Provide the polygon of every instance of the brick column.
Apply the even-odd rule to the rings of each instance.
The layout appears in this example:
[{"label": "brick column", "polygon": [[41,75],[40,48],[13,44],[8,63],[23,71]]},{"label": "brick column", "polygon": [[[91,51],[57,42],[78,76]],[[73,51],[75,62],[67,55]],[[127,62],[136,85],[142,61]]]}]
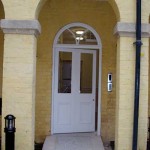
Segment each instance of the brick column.
[{"label": "brick column", "polygon": [[[115,28],[115,32],[118,36],[117,51],[117,90],[116,97],[117,95],[116,106],[116,120],[115,141],[115,146],[116,146],[115,150],[132,150],[133,125],[133,119],[134,101],[134,97],[135,75],[135,53],[136,49],[134,45],[133,44],[135,41],[135,25],[131,23],[118,23]],[[146,148],[147,135],[148,103],[148,55],[149,51],[148,44],[148,38],[150,35],[149,29],[150,27],[147,23],[142,26],[142,41],[143,43],[141,55],[141,76],[140,97],[139,119],[138,144],[138,149],[141,150],[145,150]]]},{"label": "brick column", "polygon": [[2,133],[3,131],[2,140],[2,149],[4,150],[5,144],[5,135],[3,130],[4,128],[4,117],[8,114],[13,114],[16,118],[16,129],[15,150],[34,150],[34,145],[35,115],[35,90],[36,68],[36,41],[37,43],[36,37],[40,32],[40,23],[36,20],[24,20],[20,21],[12,20],[1,20],[1,27],[5,33],[4,50],[3,74],[3,89],[2,96],[3,100],[2,105]]}]

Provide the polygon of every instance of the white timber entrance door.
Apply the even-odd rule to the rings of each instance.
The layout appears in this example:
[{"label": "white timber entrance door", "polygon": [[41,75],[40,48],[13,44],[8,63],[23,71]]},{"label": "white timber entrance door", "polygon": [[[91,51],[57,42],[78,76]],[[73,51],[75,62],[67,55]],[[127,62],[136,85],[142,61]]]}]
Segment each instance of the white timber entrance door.
[{"label": "white timber entrance door", "polygon": [[55,59],[54,62],[54,89],[53,114],[54,126],[53,124],[54,133],[62,133],[83,132],[91,132],[95,131],[95,100],[96,94],[95,96],[96,88],[96,50],[70,49],[72,48],[56,48],[54,52]]}]

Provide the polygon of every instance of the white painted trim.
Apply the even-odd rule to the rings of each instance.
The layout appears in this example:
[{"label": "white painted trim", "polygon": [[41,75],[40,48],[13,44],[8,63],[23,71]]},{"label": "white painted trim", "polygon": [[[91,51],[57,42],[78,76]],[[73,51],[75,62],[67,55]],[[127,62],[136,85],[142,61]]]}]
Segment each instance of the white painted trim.
[{"label": "white painted trim", "polygon": [[55,58],[54,60],[55,53],[54,55],[55,51],[55,49],[53,46],[53,55],[52,60],[53,58],[52,71],[52,93],[51,106],[50,105],[51,109],[51,117],[50,121],[51,127],[51,134],[54,134],[54,93],[55,89],[54,91],[55,87],[55,83],[54,85],[55,81],[54,83],[55,70],[54,72],[55,64]]},{"label": "white painted trim", "polygon": [[99,49],[99,45],[82,45],[68,44],[59,44],[55,45],[55,47],[60,48],[69,48],[82,49]]},{"label": "white painted trim", "polygon": [[[97,135],[101,136],[100,135],[101,129],[101,87],[102,71],[102,45],[101,40],[98,34],[95,30],[95,29],[88,25],[83,23],[72,23],[70,24],[69,24],[59,30],[55,37],[53,45],[53,55],[52,76],[52,103],[51,108],[52,106],[51,113],[51,120],[50,118],[51,124],[51,134],[54,134],[54,102],[54,92],[55,86],[54,81],[55,71],[54,73],[55,61],[54,62],[55,54],[55,49],[59,47],[64,48],[71,48],[76,49],[80,48],[85,49],[98,49],[99,51],[99,75],[98,81],[99,79],[98,91],[98,108],[97,125]],[[83,45],[61,44],[57,44],[58,39],[63,32],[67,29],[71,27],[75,27],[76,26],[80,26],[86,28],[92,32],[95,35],[98,45]]]},{"label": "white painted trim", "polygon": [[99,75],[98,80],[98,114],[97,129],[97,135],[100,136],[101,132],[101,88],[102,90],[101,86],[102,74],[102,50],[99,50],[99,68],[98,77]]}]

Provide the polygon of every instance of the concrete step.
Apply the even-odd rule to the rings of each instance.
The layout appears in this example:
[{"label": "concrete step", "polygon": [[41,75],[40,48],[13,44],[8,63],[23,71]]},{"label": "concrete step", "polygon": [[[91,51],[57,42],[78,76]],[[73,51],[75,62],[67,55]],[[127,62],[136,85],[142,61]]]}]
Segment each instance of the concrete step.
[{"label": "concrete step", "polygon": [[100,136],[98,136],[94,133],[75,133],[73,134],[58,134],[50,136],[47,136],[46,140],[45,141],[43,146],[43,150],[104,150],[104,147]]}]

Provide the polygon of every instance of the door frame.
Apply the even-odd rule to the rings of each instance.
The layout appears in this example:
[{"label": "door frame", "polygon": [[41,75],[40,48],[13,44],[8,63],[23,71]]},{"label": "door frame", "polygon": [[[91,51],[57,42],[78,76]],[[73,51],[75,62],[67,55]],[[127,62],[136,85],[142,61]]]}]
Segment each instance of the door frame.
[{"label": "door frame", "polygon": [[[98,81],[98,107],[97,124],[97,135],[100,136],[101,126],[101,86],[102,68],[102,47],[101,40],[98,34],[95,30],[95,29],[88,25],[83,23],[72,23],[65,26],[59,30],[55,37],[53,45],[53,57],[52,74],[52,96],[51,109],[51,117],[50,121],[51,127],[51,134],[54,134],[54,91],[55,85],[54,81],[55,73],[54,68],[55,70],[55,49],[59,47],[60,48],[65,48],[82,49],[95,49],[99,51],[99,64]],[[63,44],[57,44],[58,39],[61,34],[67,29],[71,27],[76,27],[74,26],[79,26],[86,28],[92,32],[95,36],[98,44],[96,45],[81,45]]]}]

